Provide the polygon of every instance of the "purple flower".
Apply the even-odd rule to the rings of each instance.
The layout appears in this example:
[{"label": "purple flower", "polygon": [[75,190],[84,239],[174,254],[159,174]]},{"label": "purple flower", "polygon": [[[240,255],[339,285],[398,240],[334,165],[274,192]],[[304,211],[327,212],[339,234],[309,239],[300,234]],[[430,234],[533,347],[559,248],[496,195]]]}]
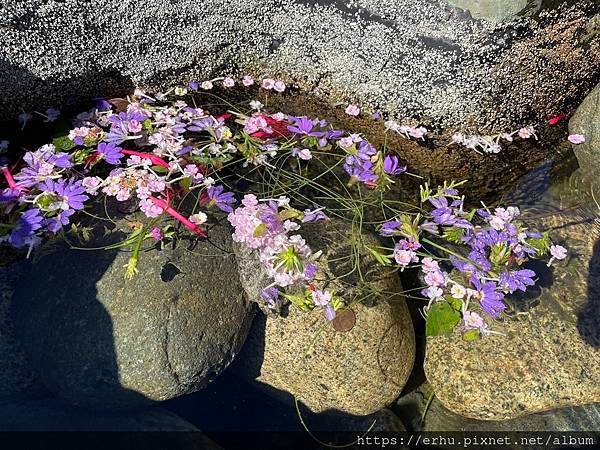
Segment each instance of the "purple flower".
[{"label": "purple flower", "polygon": [[435,223],[442,225],[454,225],[456,221],[456,217],[454,216],[452,208],[449,207],[447,198],[443,197],[432,197],[428,200],[435,208],[432,212],[433,219]]},{"label": "purple flower", "polygon": [[99,111],[106,111],[112,109],[112,107],[111,103],[107,101],[104,97],[97,97],[93,98],[95,108]]},{"label": "purple flower", "polygon": [[52,146],[45,146],[34,152],[27,152],[22,160],[29,166],[23,168],[19,174],[15,178],[20,186],[31,187],[43,181],[56,174],[56,167],[61,168],[68,168],[72,166],[71,160],[71,156],[65,153],[55,153]]},{"label": "purple flower", "polygon": [[314,277],[317,271],[317,265],[313,263],[308,263],[307,265],[306,263],[304,275],[307,280],[312,280]]},{"label": "purple flower", "polygon": [[508,271],[501,274],[499,278],[499,282],[500,286],[512,293],[516,290],[526,291],[526,286],[531,286],[535,285],[535,281],[532,278],[536,276],[536,274],[533,270],[526,269],[515,271]]},{"label": "purple flower", "polygon": [[62,228],[70,223],[69,218],[76,212],[72,209],[66,209],[68,210],[61,211],[55,216],[52,217],[45,220],[45,225],[49,231],[55,233],[59,232]]},{"label": "purple flower", "polygon": [[322,207],[318,209],[312,210],[308,209],[304,211],[304,215],[302,219],[303,224],[304,223],[311,223],[319,221],[328,219],[328,216],[323,212]]},{"label": "purple flower", "polygon": [[343,165],[345,171],[353,178],[361,182],[366,183],[373,183],[377,181],[378,177],[373,171],[371,162],[367,160],[360,164],[359,163],[349,164],[347,163]]},{"label": "purple flower", "polygon": [[235,203],[235,198],[233,192],[224,192],[223,186],[219,185],[207,189],[207,193],[209,200],[209,204],[210,206],[214,205],[223,211],[229,213],[234,211],[231,205]]},{"label": "purple flower", "polygon": [[261,212],[259,218],[271,233],[278,234],[284,231],[283,223],[279,217],[278,211],[278,207],[276,202],[269,202],[268,206]]},{"label": "purple flower", "polygon": [[310,119],[305,116],[300,117],[292,117],[296,125],[291,125],[287,127],[288,130],[298,135],[311,136],[318,137],[322,137],[326,134],[323,132],[313,131],[314,123]]},{"label": "purple flower", "polygon": [[259,293],[261,297],[265,302],[265,303],[269,309],[273,309],[277,307],[279,303],[279,292],[277,288],[271,287],[272,288],[260,289]]},{"label": "purple flower", "polygon": [[34,235],[35,231],[39,230],[42,226],[43,218],[40,213],[39,209],[34,208],[26,211],[19,217],[9,237],[10,244],[18,248],[22,247],[28,244],[28,238]]},{"label": "purple flower", "polygon": [[476,288],[480,296],[479,300],[482,307],[487,314],[494,318],[498,317],[501,313],[505,310],[506,306],[503,301],[504,295],[496,290],[497,288],[496,283],[489,281],[482,284],[477,278],[473,278],[472,283]]},{"label": "purple flower", "polygon": [[382,224],[380,231],[380,235],[386,237],[393,236],[396,232],[401,225],[402,227],[402,222],[394,219],[389,221]]},{"label": "purple flower", "polygon": [[0,203],[9,203],[18,200],[18,199],[22,193],[20,189],[5,188],[4,190],[0,191]]},{"label": "purple flower", "polygon": [[111,164],[116,165],[120,163],[120,159],[124,156],[121,152],[122,149],[113,143],[105,143],[103,142],[98,145],[97,151],[101,154],[107,163]]},{"label": "purple flower", "polygon": [[65,211],[69,209],[80,210],[84,208],[84,202],[90,198],[85,193],[85,189],[82,185],[82,181],[73,179],[69,180],[61,179],[57,181],[50,179],[39,185],[43,192],[55,194],[57,200],[55,203],[57,209],[61,209]]},{"label": "purple flower", "polygon": [[389,155],[384,158],[383,169],[386,174],[395,176],[400,174],[406,171],[406,166],[399,166],[398,156],[389,156]]},{"label": "purple flower", "polygon": [[199,83],[196,81],[192,80],[188,82],[188,88],[193,91],[198,91],[199,87]]}]

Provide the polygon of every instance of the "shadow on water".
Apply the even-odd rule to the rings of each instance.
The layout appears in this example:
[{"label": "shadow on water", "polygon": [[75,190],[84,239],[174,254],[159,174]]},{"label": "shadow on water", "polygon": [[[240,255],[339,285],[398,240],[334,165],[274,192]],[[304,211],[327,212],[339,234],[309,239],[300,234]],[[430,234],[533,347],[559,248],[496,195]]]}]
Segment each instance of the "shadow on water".
[{"label": "shadow on water", "polygon": [[578,315],[577,326],[582,337],[587,344],[596,348],[600,347],[600,240],[596,240],[593,249],[593,253],[589,263],[587,284],[588,292],[587,302],[582,308]]}]

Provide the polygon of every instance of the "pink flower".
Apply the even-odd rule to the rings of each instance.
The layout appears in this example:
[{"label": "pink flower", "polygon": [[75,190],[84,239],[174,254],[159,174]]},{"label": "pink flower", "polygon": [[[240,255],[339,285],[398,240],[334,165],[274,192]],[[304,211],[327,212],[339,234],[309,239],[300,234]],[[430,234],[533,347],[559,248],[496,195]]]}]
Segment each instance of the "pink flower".
[{"label": "pink flower", "polygon": [[226,87],[232,87],[235,85],[235,81],[230,77],[226,77],[223,81],[223,86]]},{"label": "pink flower", "polygon": [[273,87],[275,91],[281,93],[285,91],[286,87],[285,83],[283,81],[279,80],[275,81],[275,82]]},{"label": "pink flower", "polygon": [[552,245],[550,248],[550,253],[554,259],[561,260],[567,257],[567,249],[562,246],[558,245]]},{"label": "pink flower", "polygon": [[568,136],[568,140],[573,144],[581,144],[585,142],[585,136],[584,136],[580,134],[572,134]]},{"label": "pink flower", "polygon": [[424,135],[427,134],[427,129],[424,127],[412,127],[414,128],[410,128],[409,132],[410,136],[416,139],[424,139]]},{"label": "pink flower", "polygon": [[264,78],[262,82],[262,88],[268,90],[270,90],[274,88],[275,84],[275,80],[274,80],[270,78]]},{"label": "pink flower", "polygon": [[360,109],[357,105],[353,104],[350,104],[346,107],[345,112],[347,114],[354,117],[358,116],[360,113]]},{"label": "pink flower", "polygon": [[478,329],[482,331],[486,329],[486,324],[483,319],[478,313],[470,311],[466,311],[463,316],[464,325],[465,329]]},{"label": "pink flower", "polygon": [[242,80],[242,84],[247,87],[253,85],[254,83],[254,82],[253,78],[249,75],[245,75]]},{"label": "pink flower", "polygon": [[162,230],[158,227],[154,227],[150,232],[150,236],[156,241],[161,241],[163,238]]}]

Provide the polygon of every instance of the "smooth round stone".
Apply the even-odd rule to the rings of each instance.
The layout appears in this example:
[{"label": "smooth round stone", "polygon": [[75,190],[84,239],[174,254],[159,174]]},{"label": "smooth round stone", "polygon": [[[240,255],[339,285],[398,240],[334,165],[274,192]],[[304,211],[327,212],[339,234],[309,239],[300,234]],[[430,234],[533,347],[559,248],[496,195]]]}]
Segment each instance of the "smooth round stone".
[{"label": "smooth round stone", "polygon": [[[28,264],[16,287],[13,302],[18,335],[34,367],[39,371],[43,382],[52,393],[69,403],[100,408],[132,408],[154,401],[162,401],[201,389],[227,367],[245,340],[253,315],[253,310],[243,295],[233,256],[226,251],[231,245],[229,229],[216,225],[210,231],[210,241],[201,241],[189,250],[183,241],[174,249],[141,251],[138,267],[139,271],[130,282],[124,279],[124,268],[131,254],[124,249],[91,251],[61,250],[43,257],[36,264]],[[115,241],[112,234],[104,243]]]},{"label": "smooth round stone", "polygon": [[[246,380],[256,380],[270,393],[284,399],[286,395],[278,395],[277,391],[290,393],[314,412],[337,411],[361,416],[371,414],[387,406],[400,394],[413,367],[415,350],[414,331],[397,274],[388,272],[368,255],[361,256],[361,269],[372,288],[386,294],[376,295],[368,302],[351,304],[352,299],[359,298],[358,278],[353,275],[343,278],[344,283],[334,278],[349,272],[351,260],[338,259],[351,254],[349,225],[338,220],[303,226],[300,231],[313,251],[324,250],[318,265],[324,270],[316,276],[316,280],[328,279],[333,281],[328,286],[347,301],[355,316],[352,328],[346,331],[337,331],[331,323],[327,322],[320,310],[304,312],[291,305],[283,316],[261,315],[256,318],[246,344],[232,367],[236,373]],[[262,271],[255,255],[236,247],[242,283],[250,298],[257,298],[258,286],[266,286],[269,282]],[[368,245],[376,245],[377,241],[373,236],[365,234],[363,238]]]}]

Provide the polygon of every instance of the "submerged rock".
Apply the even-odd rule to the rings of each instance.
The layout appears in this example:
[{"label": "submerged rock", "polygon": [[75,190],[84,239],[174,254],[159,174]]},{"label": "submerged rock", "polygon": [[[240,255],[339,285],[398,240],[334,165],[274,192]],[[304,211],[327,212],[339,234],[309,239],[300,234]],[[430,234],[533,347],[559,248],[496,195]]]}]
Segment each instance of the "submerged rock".
[{"label": "submerged rock", "polygon": [[585,138],[585,142],[573,146],[575,153],[584,176],[595,185],[596,191],[600,192],[600,187],[597,182],[597,177],[600,170],[600,83],[594,89],[584,100],[570,120],[569,125],[569,132],[572,134],[582,134]]},{"label": "submerged rock", "polygon": [[[376,412],[392,402],[402,390],[413,366],[415,349],[414,332],[399,280],[395,273],[387,272],[368,255],[362,254],[359,265],[369,289],[360,284],[358,274],[353,268],[351,226],[338,220],[303,226],[301,233],[314,251],[324,250],[319,264],[325,276],[331,281],[328,287],[344,298],[356,316],[356,322],[348,332],[337,332],[320,311],[304,312],[292,306],[281,316],[261,316],[256,318],[246,344],[233,366],[236,373],[247,380],[256,380],[270,392],[276,394],[275,389],[290,393],[315,412],[333,410],[356,415],[366,415]],[[249,298],[256,298],[258,287],[269,283],[266,278],[256,276],[261,273],[260,264],[254,255],[237,248],[237,255],[242,275],[241,280]],[[364,234],[363,239],[367,244],[376,245],[376,239]],[[365,292],[371,293],[361,302]]]},{"label": "submerged rock", "polygon": [[[457,335],[428,338],[425,366],[426,375],[440,402],[453,412],[470,418],[501,420],[564,407],[584,405],[600,401],[600,261],[600,222],[595,205],[570,210],[569,205],[551,192],[539,203],[557,209],[559,205],[567,210],[553,215],[548,211],[530,225],[552,230],[553,240],[569,248],[569,256],[566,261],[555,263],[550,270],[542,263],[535,268],[540,278],[540,288],[532,290],[532,295],[510,300],[510,319],[492,324],[492,328],[503,334],[489,336],[474,342],[467,342]],[[525,209],[523,214],[537,215],[535,209]]]},{"label": "submerged rock", "polygon": [[[91,251],[61,250],[41,258],[37,263],[28,265],[16,288],[13,300],[18,335],[34,366],[42,375],[43,381],[50,391],[68,403],[104,408],[128,408],[168,399],[201,389],[227,367],[244,342],[253,314],[240,285],[233,256],[227,253],[231,238],[226,227],[216,226],[210,230],[210,241],[201,241],[193,248],[186,248],[185,242],[180,242],[176,249],[166,248],[161,251],[150,249],[141,253],[137,273],[131,281],[124,280],[124,268],[131,254],[123,249]],[[113,236],[120,234],[114,231],[103,243],[114,242]]]},{"label": "submerged rock", "polygon": [[432,391],[428,385],[424,384],[412,392],[400,398],[396,403],[393,408],[411,430],[432,432],[437,431],[447,432],[458,431],[486,432],[491,431],[511,431],[516,432],[549,431],[559,432],[570,431],[597,431],[600,426],[600,405],[589,405],[578,407],[568,407],[507,420],[497,421],[486,421],[467,418],[459,415],[445,408],[435,396],[428,405],[428,401]]}]

